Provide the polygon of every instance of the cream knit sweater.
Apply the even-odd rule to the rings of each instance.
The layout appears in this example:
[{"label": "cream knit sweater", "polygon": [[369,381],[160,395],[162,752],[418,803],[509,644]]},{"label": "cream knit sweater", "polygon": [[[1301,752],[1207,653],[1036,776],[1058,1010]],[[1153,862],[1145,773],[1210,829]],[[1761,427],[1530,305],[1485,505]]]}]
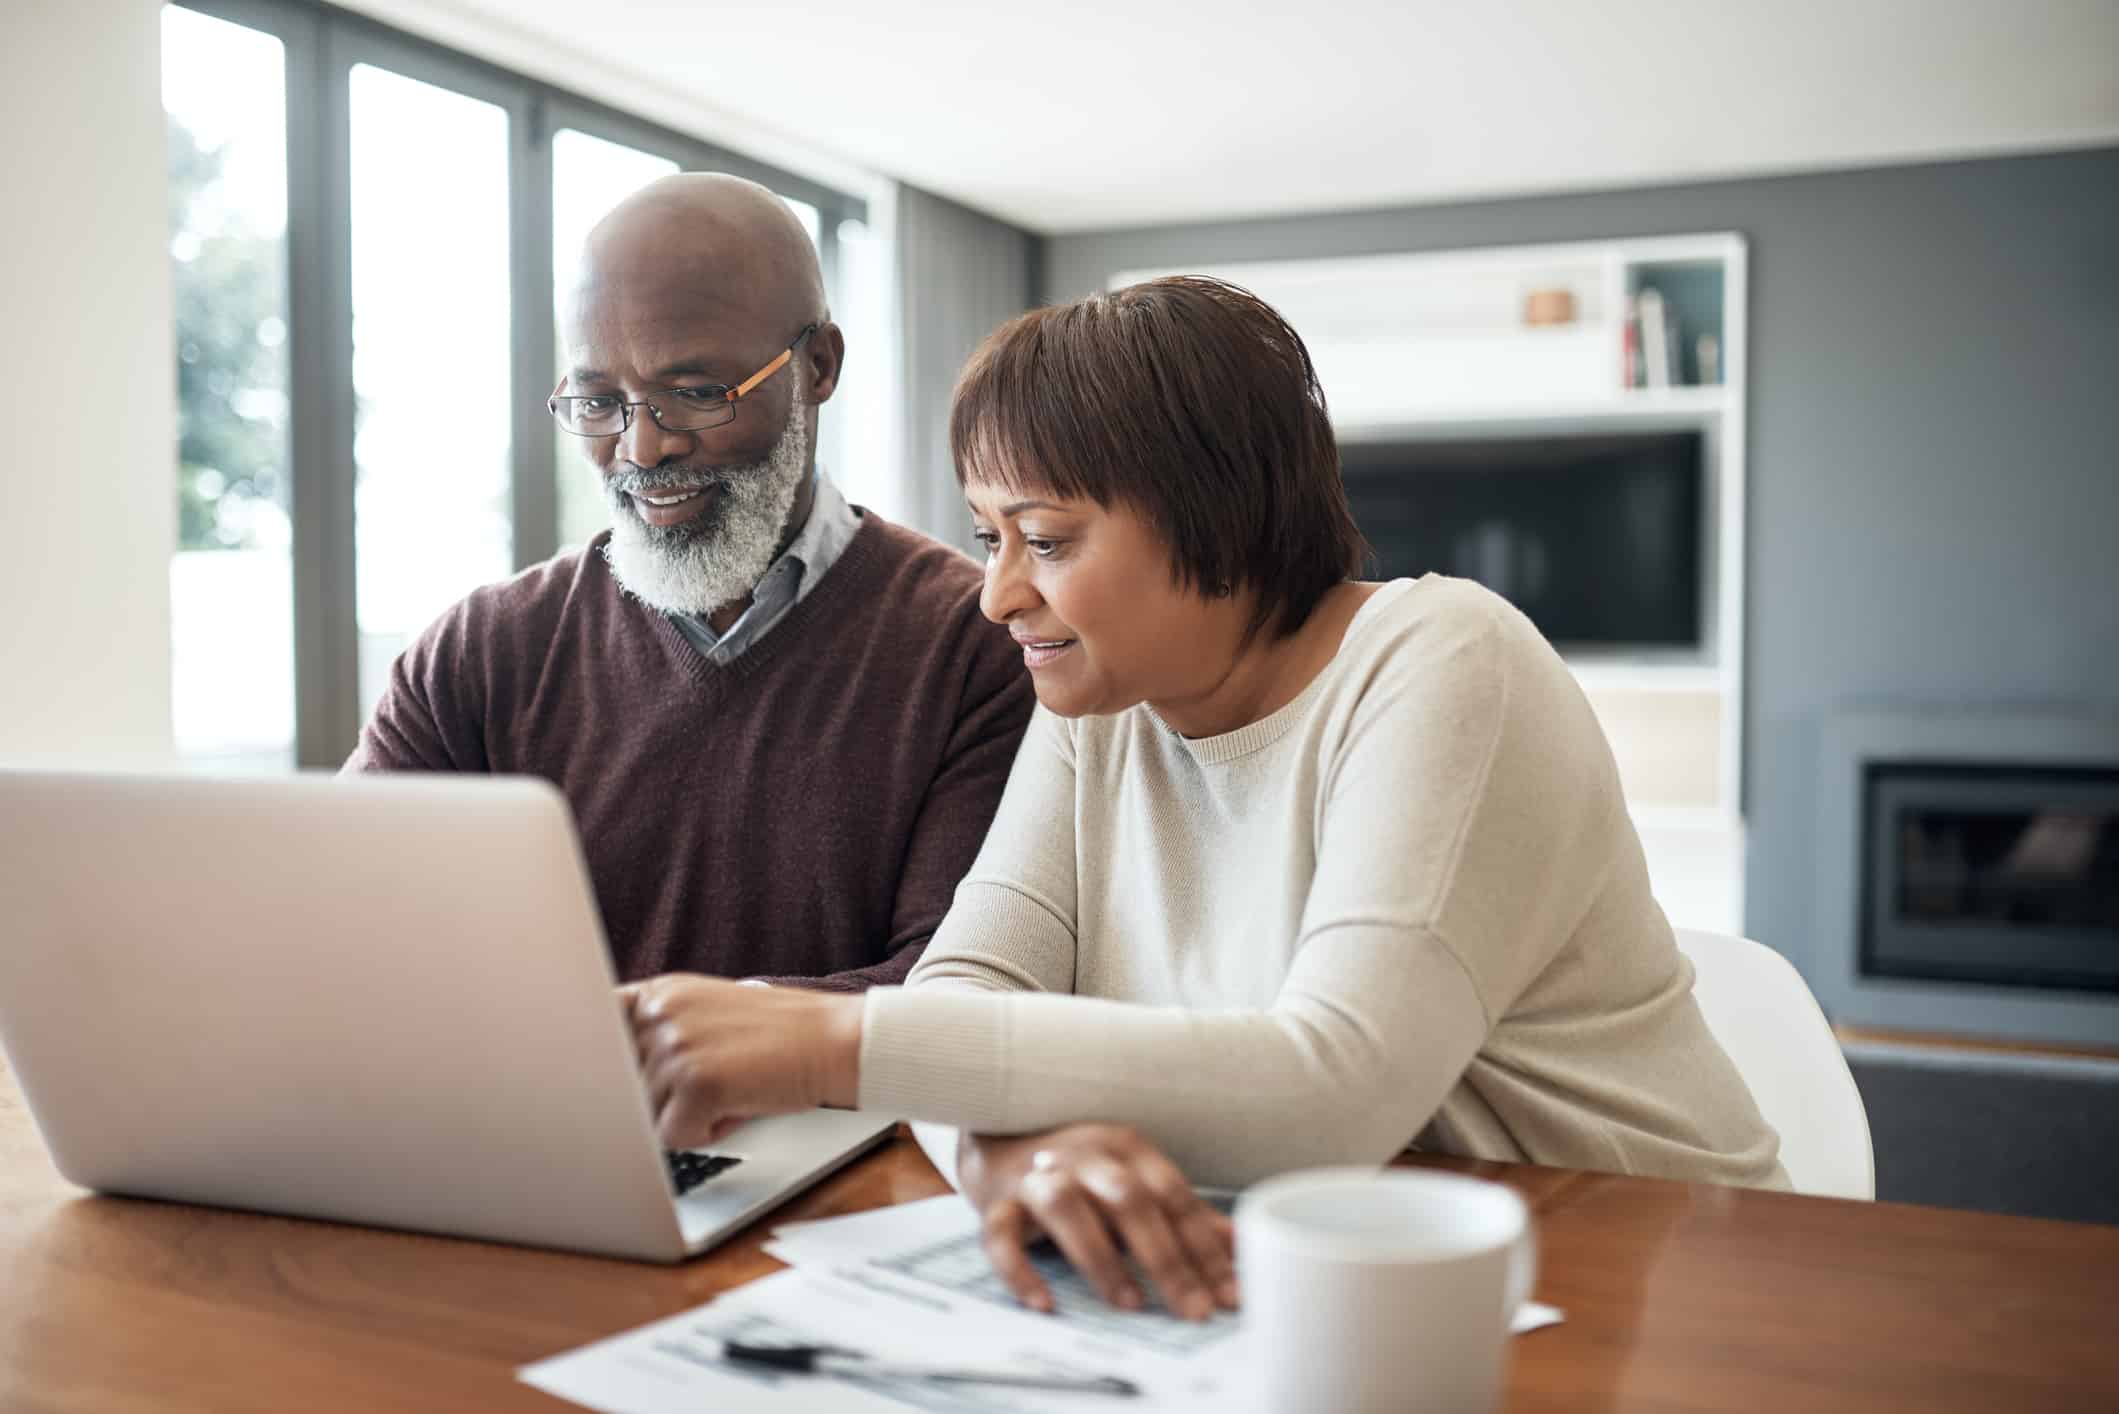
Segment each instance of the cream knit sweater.
[{"label": "cream knit sweater", "polygon": [[1225,736],[1185,740],[1144,707],[1097,719],[1035,714],[983,850],[908,984],[867,993],[861,1060],[861,1107],[998,1134],[1088,1120],[1130,1123],[1160,1144],[1197,1184],[1239,1185],[1301,1165],[1382,1161],[1417,1139],[1419,1147],[1472,1156],[1738,1184],[1786,1186],[1776,1138],[1691,998],[1693,975],[1655,901],[1606,741],[1574,678],[1529,622],[1498,596],[1468,582],[1432,576],[1384,585],[1361,607],[1328,667],[1286,708]]}]

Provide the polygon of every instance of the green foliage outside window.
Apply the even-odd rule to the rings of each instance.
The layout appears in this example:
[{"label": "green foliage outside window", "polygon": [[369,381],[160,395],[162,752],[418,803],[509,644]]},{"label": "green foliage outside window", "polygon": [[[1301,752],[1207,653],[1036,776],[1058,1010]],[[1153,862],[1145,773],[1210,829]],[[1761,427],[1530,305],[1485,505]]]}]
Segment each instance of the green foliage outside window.
[{"label": "green foliage outside window", "polygon": [[251,548],[260,544],[260,514],[278,522],[287,459],[283,242],[278,233],[260,234],[225,216],[225,204],[218,200],[224,158],[218,150],[206,150],[173,118],[168,125],[178,402],[179,549],[192,550]]}]

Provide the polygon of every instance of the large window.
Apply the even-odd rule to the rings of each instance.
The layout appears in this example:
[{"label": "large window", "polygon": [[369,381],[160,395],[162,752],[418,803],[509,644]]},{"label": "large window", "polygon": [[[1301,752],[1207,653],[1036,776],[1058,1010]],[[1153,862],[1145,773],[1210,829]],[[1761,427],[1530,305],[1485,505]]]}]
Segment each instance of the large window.
[{"label": "large window", "polygon": [[287,387],[285,55],[278,38],[172,6],[163,15],[179,419],[177,459],[178,547],[171,566],[173,727],[177,748],[184,756],[247,769],[284,768],[294,760],[294,685]]},{"label": "large window", "polygon": [[419,631],[470,589],[506,576],[511,566],[508,120],[500,107],[363,63],[350,73],[353,382],[355,395],[355,520],[360,699],[364,716],[381,695],[393,660]]},{"label": "large window", "polygon": [[[181,543],[172,566],[175,734],[181,754],[198,765],[245,770],[335,766],[348,753],[400,650],[462,594],[595,535],[608,519],[592,470],[551,424],[542,405],[558,375],[557,303],[573,286],[575,255],[589,227],[625,193],[676,170],[732,171],[780,191],[817,244],[835,312],[874,305],[860,200],[309,0],[188,0],[164,7],[164,97],[168,115],[180,421],[176,477]],[[829,421],[819,459],[836,472],[842,437]]]}]

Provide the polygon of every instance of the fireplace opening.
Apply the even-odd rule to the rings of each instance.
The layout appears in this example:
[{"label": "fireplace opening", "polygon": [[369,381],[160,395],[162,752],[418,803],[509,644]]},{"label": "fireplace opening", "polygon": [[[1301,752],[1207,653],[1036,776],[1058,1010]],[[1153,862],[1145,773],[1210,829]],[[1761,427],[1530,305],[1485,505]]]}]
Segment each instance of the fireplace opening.
[{"label": "fireplace opening", "polygon": [[1874,761],[1865,765],[1860,968],[1866,976],[1967,982],[2012,987],[2119,992],[2119,769]]}]

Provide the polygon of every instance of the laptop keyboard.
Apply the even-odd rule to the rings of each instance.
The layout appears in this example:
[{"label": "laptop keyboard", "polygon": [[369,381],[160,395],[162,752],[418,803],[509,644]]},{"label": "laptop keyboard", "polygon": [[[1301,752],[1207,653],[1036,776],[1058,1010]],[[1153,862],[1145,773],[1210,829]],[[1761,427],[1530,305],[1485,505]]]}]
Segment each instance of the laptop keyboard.
[{"label": "laptop keyboard", "polygon": [[721,1173],[741,1163],[741,1158],[696,1151],[665,1151],[672,1188],[676,1196],[682,1196]]}]

